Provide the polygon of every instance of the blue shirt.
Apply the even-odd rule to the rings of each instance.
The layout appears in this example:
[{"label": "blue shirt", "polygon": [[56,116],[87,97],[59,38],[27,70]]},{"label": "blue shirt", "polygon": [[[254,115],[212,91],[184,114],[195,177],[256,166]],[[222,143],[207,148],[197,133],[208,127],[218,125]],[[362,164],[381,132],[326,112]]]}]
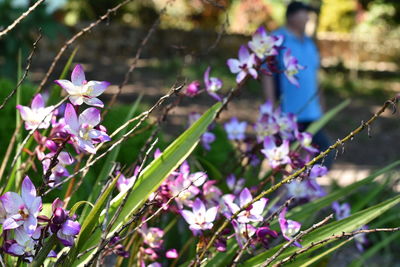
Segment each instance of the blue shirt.
[{"label": "blue shirt", "polygon": [[284,37],[283,48],[279,54],[279,65],[280,69],[284,69],[283,62],[283,55],[288,47],[291,51],[292,55],[298,59],[299,64],[306,68],[300,71],[296,76],[301,87],[297,87],[289,82],[284,73],[278,75],[277,79],[279,93],[280,95],[281,107],[284,112],[289,112],[297,115],[299,122],[309,122],[317,120],[322,116],[322,111],[318,94],[318,83],[319,53],[312,39],[306,36],[301,39],[296,36],[287,29],[283,27],[272,33],[275,35],[283,35]]}]

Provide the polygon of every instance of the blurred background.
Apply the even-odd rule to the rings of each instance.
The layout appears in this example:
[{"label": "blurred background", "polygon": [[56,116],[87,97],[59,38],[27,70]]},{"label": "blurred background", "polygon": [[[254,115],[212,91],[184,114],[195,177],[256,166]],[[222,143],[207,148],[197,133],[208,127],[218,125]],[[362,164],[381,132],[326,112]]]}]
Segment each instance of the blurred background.
[{"label": "blurred background", "polygon": [[[118,100],[122,104],[131,104],[142,91],[145,95],[143,102],[149,104],[168,90],[177,79],[200,80],[207,66],[213,66],[213,75],[223,78],[227,88],[234,83],[234,76],[230,74],[225,62],[228,58],[236,57],[239,46],[249,40],[252,33],[262,24],[271,31],[283,25],[285,8],[288,1],[274,0],[151,0],[147,1],[133,1],[73,44],[63,56],[52,78],[57,78],[73,49],[78,48],[73,62],[84,64],[89,79],[107,80],[113,83],[107,93],[109,98],[116,91],[131,63],[142,40],[159,17],[159,23],[143,50],[133,75]],[[327,131],[333,141],[343,136],[373,114],[385,100],[400,91],[399,65],[400,51],[400,0],[312,0],[306,2],[319,8],[320,12],[312,17],[307,26],[307,32],[316,39],[321,56],[320,84],[325,96],[325,109],[329,110],[346,99],[351,99],[352,103],[327,126]],[[43,36],[33,60],[28,80],[33,84],[38,83],[43,77],[55,55],[66,40],[120,2],[116,0],[48,0],[6,37],[0,40],[0,81],[3,88],[16,82],[19,50],[25,59],[40,28]],[[399,122],[397,116],[388,112],[371,128],[370,135],[362,134],[354,142],[350,142],[337,156],[336,163],[330,178],[343,185],[364,177],[373,169],[386,164],[398,158],[400,132],[398,128]],[[250,121],[256,120],[253,115],[254,103],[261,104],[264,100],[259,81],[251,81],[238,99],[232,103],[229,110],[222,119],[234,115]],[[182,107],[176,109],[165,125],[168,134],[175,135],[184,129],[188,112],[205,110],[212,102],[207,96],[182,103]],[[26,0],[0,0],[0,28],[7,26],[35,1]]]}]

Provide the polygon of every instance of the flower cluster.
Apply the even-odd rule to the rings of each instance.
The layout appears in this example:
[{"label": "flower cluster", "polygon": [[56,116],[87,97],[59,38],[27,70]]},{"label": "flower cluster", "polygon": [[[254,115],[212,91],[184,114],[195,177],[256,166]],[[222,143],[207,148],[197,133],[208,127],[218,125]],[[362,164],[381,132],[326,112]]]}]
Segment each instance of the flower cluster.
[{"label": "flower cluster", "polygon": [[[40,214],[42,210],[42,198],[37,195],[36,189],[29,177],[25,177],[22,183],[21,191],[21,195],[14,192],[7,192],[0,197],[0,210],[1,222],[3,229],[3,234],[6,239],[3,244],[3,250],[7,253],[16,256],[20,256],[27,261],[32,261],[34,255],[40,245],[39,241],[45,237],[55,234],[60,241],[65,246],[72,246],[74,242],[74,238],[80,232],[80,224],[75,220],[74,216],[69,216],[69,212],[63,208],[63,204],[58,198],[53,202],[52,209],[52,214],[51,219],[45,216]],[[48,256],[54,256],[56,252],[52,251]]]}]

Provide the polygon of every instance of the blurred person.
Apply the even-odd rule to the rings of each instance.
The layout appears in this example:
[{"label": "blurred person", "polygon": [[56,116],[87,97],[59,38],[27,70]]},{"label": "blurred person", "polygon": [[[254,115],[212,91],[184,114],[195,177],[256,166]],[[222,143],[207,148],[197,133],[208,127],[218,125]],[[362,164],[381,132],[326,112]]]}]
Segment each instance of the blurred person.
[{"label": "blurred person", "polygon": [[[274,102],[279,102],[283,112],[296,114],[300,131],[305,131],[310,124],[320,119],[323,115],[318,87],[319,52],[312,38],[305,34],[306,25],[309,19],[309,13],[318,11],[310,6],[298,1],[293,1],[287,6],[286,15],[286,25],[276,30],[272,35],[281,35],[284,37],[283,46],[285,49],[280,51],[278,57],[278,63],[279,69],[284,69],[284,53],[288,50],[298,60],[298,64],[305,67],[295,75],[295,82],[291,80],[282,72],[272,76],[262,75],[262,85],[266,98]],[[331,142],[322,129],[313,136],[313,144],[321,151],[326,150],[331,144]],[[333,161],[333,155],[331,152],[324,161],[324,165],[330,169]]]}]

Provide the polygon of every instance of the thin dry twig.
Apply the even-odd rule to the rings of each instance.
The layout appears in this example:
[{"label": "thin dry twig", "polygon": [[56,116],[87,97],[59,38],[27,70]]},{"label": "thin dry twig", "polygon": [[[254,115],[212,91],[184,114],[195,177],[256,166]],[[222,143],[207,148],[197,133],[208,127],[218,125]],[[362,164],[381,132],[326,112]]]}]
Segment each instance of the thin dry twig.
[{"label": "thin dry twig", "polygon": [[0,32],[0,39],[2,38],[8,33],[15,27],[23,20],[32,12],[41,4],[45,1],[43,0],[39,0],[34,4],[25,12],[12,23],[7,28]]},{"label": "thin dry twig", "polygon": [[23,82],[26,78],[29,71],[34,53],[37,47],[38,42],[39,42],[42,37],[41,33],[39,30],[39,35],[38,37],[33,44],[33,47],[26,61],[27,63],[24,73],[20,80],[18,82],[15,88],[11,91],[9,95],[7,95],[0,106],[0,110],[4,108],[4,107],[11,98],[17,91],[22,84]]},{"label": "thin dry twig", "polygon": [[67,41],[61,48],[57,54],[54,58],[49,68],[41,82],[36,91],[36,93],[39,93],[47,82],[57,63],[68,47],[73,43],[80,37],[91,30],[103,21],[109,18],[111,14],[113,14],[117,12],[120,8],[133,0],[125,0],[119,4],[114,7],[110,9],[96,21],[91,23],[90,25],[84,28]]},{"label": "thin dry twig", "polygon": [[315,247],[328,242],[339,239],[349,239],[354,237],[355,235],[364,233],[365,234],[373,233],[378,232],[392,232],[399,231],[400,227],[395,227],[397,228],[378,228],[374,229],[358,230],[351,232],[348,233],[344,232],[340,234],[334,235],[331,236],[325,239],[321,240],[317,242],[313,242],[308,246],[303,248],[296,251],[292,254],[279,262],[273,265],[275,267],[282,266],[283,264],[293,260],[299,255],[306,252]]}]

